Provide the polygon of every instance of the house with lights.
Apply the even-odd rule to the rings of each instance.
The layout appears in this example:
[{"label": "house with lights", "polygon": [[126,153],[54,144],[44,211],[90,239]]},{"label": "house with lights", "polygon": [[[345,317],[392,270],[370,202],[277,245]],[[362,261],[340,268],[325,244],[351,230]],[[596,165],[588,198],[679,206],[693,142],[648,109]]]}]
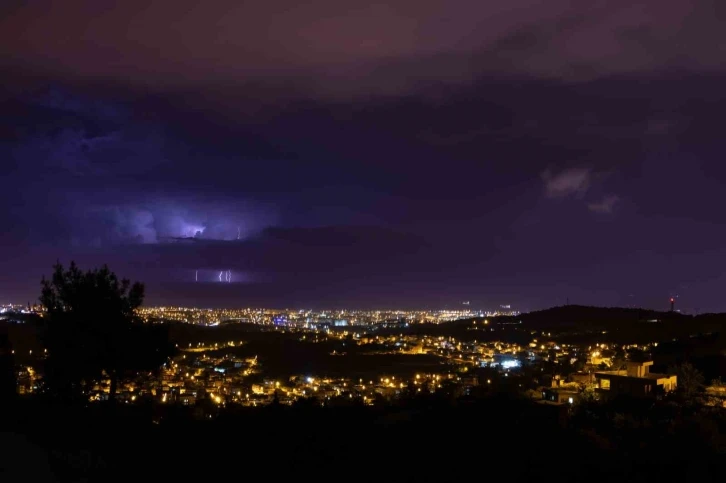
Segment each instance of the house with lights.
[{"label": "house with lights", "polygon": [[649,371],[654,362],[650,361],[640,362],[628,361],[626,370],[600,371],[594,373],[597,391],[604,396],[618,396],[625,395],[635,397],[650,397],[669,392],[675,390],[677,385],[677,376],[672,374],[654,373]]}]

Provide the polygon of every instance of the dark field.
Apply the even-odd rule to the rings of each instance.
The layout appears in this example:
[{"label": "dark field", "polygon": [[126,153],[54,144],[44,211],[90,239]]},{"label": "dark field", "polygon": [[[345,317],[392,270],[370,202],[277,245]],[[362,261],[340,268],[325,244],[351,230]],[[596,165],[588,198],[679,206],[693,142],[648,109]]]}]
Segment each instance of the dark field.
[{"label": "dark field", "polygon": [[[226,347],[205,352],[210,355],[234,354],[236,356],[246,358],[257,356],[264,375],[273,378],[310,374],[320,377],[377,377],[381,375],[408,376],[423,372],[439,372],[445,369],[444,360],[438,356],[422,354],[421,355],[380,353],[383,347],[376,344],[358,345],[351,339],[345,340],[327,339],[321,334],[319,341],[315,342],[314,334],[293,333],[270,330],[262,330],[258,326],[240,325],[207,328],[190,326],[175,326],[172,335],[182,348],[200,343],[207,344],[225,344],[230,341],[243,342],[242,346]],[[300,340],[304,335],[306,340]]]}]

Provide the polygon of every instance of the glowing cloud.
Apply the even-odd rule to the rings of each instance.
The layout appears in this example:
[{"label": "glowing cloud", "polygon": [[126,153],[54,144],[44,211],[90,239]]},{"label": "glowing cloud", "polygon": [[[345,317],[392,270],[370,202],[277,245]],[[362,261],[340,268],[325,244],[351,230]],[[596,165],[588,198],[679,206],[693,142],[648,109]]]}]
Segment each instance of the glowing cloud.
[{"label": "glowing cloud", "polygon": [[551,198],[560,198],[572,195],[582,195],[587,191],[590,185],[591,175],[591,170],[586,168],[573,168],[567,169],[555,174],[548,170],[542,173],[542,178],[544,185],[546,195]]}]

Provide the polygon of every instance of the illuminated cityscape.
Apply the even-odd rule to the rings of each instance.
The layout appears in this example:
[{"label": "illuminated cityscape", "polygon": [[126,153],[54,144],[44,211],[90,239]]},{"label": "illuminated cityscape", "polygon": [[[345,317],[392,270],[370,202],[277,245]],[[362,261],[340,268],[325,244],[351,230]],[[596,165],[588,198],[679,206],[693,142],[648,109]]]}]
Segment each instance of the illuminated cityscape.
[{"label": "illuminated cityscape", "polygon": [[[694,317],[679,313],[564,306],[533,313],[454,311],[225,309],[141,306],[134,315],[141,327],[162,329],[174,347],[156,370],[126,372],[114,381],[106,370],[82,381],[77,394],[86,411],[113,411],[117,414],[141,414],[167,435],[201,422],[224,429],[232,420],[239,435],[252,425],[255,429],[249,444],[268,440],[290,424],[318,426],[320,419],[342,417],[348,426],[359,417],[384,417],[383,428],[388,418],[409,417],[422,411],[468,412],[462,425],[474,420],[477,409],[497,408],[496,415],[515,404],[511,418],[527,414],[527,426],[546,427],[551,434],[560,434],[591,410],[597,419],[606,408],[627,402],[628,407],[666,407],[696,404],[703,412],[726,409],[726,386],[718,379],[698,384],[699,373],[686,364],[678,366],[665,362],[678,356],[684,343],[705,348],[713,338],[712,328],[719,324],[708,317]],[[17,407],[30,410],[56,391],[47,369],[54,352],[44,346],[43,327],[54,313],[39,306],[2,306],[0,316],[10,337],[2,343],[14,365],[13,385]],[[338,424],[329,421],[320,427],[322,440]],[[507,431],[511,423],[494,419],[491,423]],[[132,352],[143,346],[131,339],[128,346]],[[66,358],[75,354],[65,349]]]},{"label": "illuminated cityscape", "polygon": [[[223,408],[227,404],[246,406],[293,403],[310,397],[323,407],[347,399],[370,405],[393,400],[408,392],[472,394],[506,381],[515,381],[522,394],[542,403],[572,404],[587,391],[606,396],[616,390],[646,394],[673,391],[677,385],[676,375],[648,372],[649,362],[626,362],[626,353],[636,352],[649,353],[658,347],[658,342],[636,344],[559,342],[557,333],[534,330],[523,324],[515,311],[484,314],[470,311],[321,311],[253,309],[207,309],[172,307],[141,307],[137,313],[148,324],[171,323],[178,353],[156,376],[151,374],[122,381],[116,398],[128,405],[148,400],[160,404],[196,405],[206,399]],[[47,355],[47,350],[31,352],[21,357],[28,362],[18,373],[18,393],[29,394],[43,390],[41,362]],[[99,380],[86,391],[89,401],[102,401],[108,398],[110,380]],[[43,315],[42,311],[33,312],[22,306],[7,306],[2,309],[6,317],[13,313]],[[437,335],[454,327],[465,336]],[[288,352],[270,351],[270,346],[286,345]],[[607,331],[599,331],[601,339],[608,340]]]},{"label": "illuminated cityscape", "polygon": [[211,326],[226,322],[236,322],[289,327],[309,328],[376,325],[380,324],[389,325],[406,324],[439,323],[477,317],[487,317],[516,315],[520,312],[509,309],[497,311],[451,310],[427,311],[377,310],[371,311],[341,310],[314,311],[310,310],[236,309],[210,309],[179,307],[149,307],[138,310],[145,321],[163,320]]}]

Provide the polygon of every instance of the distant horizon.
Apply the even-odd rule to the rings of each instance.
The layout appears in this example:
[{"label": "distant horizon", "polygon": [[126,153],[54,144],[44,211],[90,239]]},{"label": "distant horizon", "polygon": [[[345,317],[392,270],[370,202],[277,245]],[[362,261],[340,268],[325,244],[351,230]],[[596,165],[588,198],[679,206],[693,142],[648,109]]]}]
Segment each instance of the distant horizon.
[{"label": "distant horizon", "polygon": [[[520,310],[515,307],[508,309],[495,309],[474,307],[470,305],[464,305],[457,307],[415,307],[411,308],[393,307],[383,307],[361,308],[340,306],[336,307],[308,306],[286,306],[248,305],[211,306],[180,304],[142,304],[141,309],[169,308],[180,309],[211,310],[261,310],[278,311],[349,312],[439,312],[443,311],[454,312],[485,312],[490,313],[501,312],[504,317],[506,312],[512,312],[518,315],[524,315],[556,309],[570,307],[575,307],[592,309],[621,310],[636,310],[667,314],[671,312],[670,309],[662,309],[643,307],[596,305],[569,303],[528,310]],[[706,311],[696,313],[686,312],[675,308],[674,313],[691,316],[726,313]],[[28,303],[0,303],[0,306],[16,306],[27,307]],[[31,307],[39,305],[39,302],[31,303]]]},{"label": "distant horizon", "polygon": [[[219,310],[247,310],[251,309],[281,311],[304,311],[327,312],[343,311],[348,312],[393,312],[397,311],[406,312],[426,311],[431,312],[441,311],[462,312],[487,312],[491,313],[498,312],[514,312],[521,315],[568,307],[575,307],[595,309],[637,310],[668,314],[672,311],[668,309],[664,310],[644,307],[610,306],[600,305],[590,305],[571,303],[538,308],[526,311],[514,308],[508,309],[497,309],[479,308],[470,306],[429,308],[424,307],[412,308],[379,308],[321,307],[285,307],[277,308],[273,306],[233,306],[217,307],[174,305],[156,305],[144,304],[141,308],[161,308],[166,307],[190,309]],[[696,314],[676,309],[672,312],[683,315],[699,315],[721,313],[725,312],[703,312]]]},{"label": "distant horizon", "polygon": [[[183,307],[231,309],[258,307],[300,307],[304,309],[321,310],[464,310],[490,311],[503,310],[500,306],[507,305],[521,314],[569,305],[607,308],[616,307],[669,312],[670,296],[644,297],[642,303],[634,304],[632,296],[618,296],[616,292],[591,291],[581,288],[569,290],[573,293],[578,293],[578,297],[564,295],[553,301],[533,299],[520,303],[516,302],[529,297],[517,296],[516,288],[510,285],[491,289],[492,295],[479,295],[473,288],[463,287],[459,290],[463,295],[458,301],[453,300],[452,289],[417,288],[429,292],[426,303],[416,303],[418,298],[396,279],[389,288],[384,280],[378,279],[374,287],[362,280],[362,288],[358,289],[349,281],[338,286],[332,281],[318,288],[292,281],[283,283],[275,281],[247,282],[204,281],[196,282],[166,282],[156,279],[147,280],[129,275],[138,271],[122,265],[118,270],[116,266],[108,266],[120,277],[143,283],[146,289],[145,307]],[[37,276],[37,290],[16,285],[14,290],[5,290],[4,304],[26,305],[38,303],[41,276]],[[699,307],[685,302],[683,298],[676,296],[675,310],[685,314],[726,313],[726,307]],[[79,265],[82,271],[104,263]],[[42,272],[46,277],[51,274],[52,264]],[[334,294],[342,292],[345,296],[338,297]],[[189,305],[189,300],[195,300],[194,304]]]}]

